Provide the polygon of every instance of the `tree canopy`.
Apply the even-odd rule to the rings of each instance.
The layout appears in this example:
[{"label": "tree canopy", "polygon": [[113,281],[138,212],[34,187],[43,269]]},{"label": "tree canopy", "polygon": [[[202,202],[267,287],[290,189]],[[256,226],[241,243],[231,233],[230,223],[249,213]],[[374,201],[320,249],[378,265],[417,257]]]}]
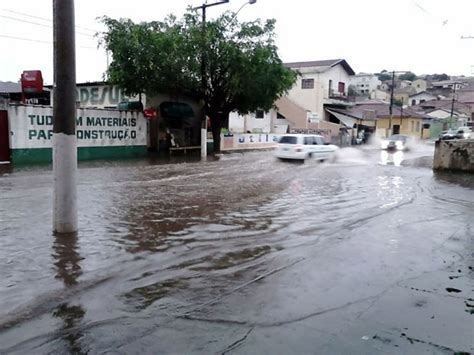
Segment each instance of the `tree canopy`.
[{"label": "tree canopy", "polygon": [[411,72],[406,72],[406,73],[399,75],[398,78],[400,80],[404,80],[413,81],[417,79],[417,75]]},{"label": "tree canopy", "polygon": [[435,74],[427,75],[425,78],[428,80],[435,81],[439,81],[450,80],[450,78],[447,74],[443,73],[444,74]]},{"label": "tree canopy", "polygon": [[385,81],[390,80],[392,79],[392,75],[385,70],[384,70],[380,73],[378,73],[376,74],[379,80],[381,81]]},{"label": "tree canopy", "polygon": [[[112,55],[113,59],[107,71],[108,80],[124,89],[128,95],[142,93],[149,95],[160,93],[175,95],[184,95],[203,100],[206,104],[206,111],[211,120],[214,139],[219,135],[220,129],[226,121],[230,112],[237,111],[242,115],[258,110],[267,111],[273,107],[276,99],[285,93],[294,83],[298,74],[283,65],[274,42],[274,32],[275,20],[245,22],[239,23],[234,13],[228,12],[213,20],[207,21],[204,31],[197,11],[189,9],[180,21],[171,14],[162,21],[145,22],[137,24],[128,19],[117,20],[107,17],[101,18],[108,30],[101,36],[101,43]],[[204,59],[205,65],[206,91],[202,92],[201,77],[201,64]]]}]

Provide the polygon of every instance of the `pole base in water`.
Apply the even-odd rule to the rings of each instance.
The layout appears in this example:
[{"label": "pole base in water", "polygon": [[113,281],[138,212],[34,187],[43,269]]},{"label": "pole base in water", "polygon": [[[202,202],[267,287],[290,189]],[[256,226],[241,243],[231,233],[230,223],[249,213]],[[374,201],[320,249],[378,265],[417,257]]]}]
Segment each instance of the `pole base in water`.
[{"label": "pole base in water", "polygon": [[53,133],[53,174],[54,178],[53,211],[53,231],[57,233],[69,233],[76,232],[78,227],[77,208],[76,176],[77,170],[77,157],[76,136],[62,133]]}]

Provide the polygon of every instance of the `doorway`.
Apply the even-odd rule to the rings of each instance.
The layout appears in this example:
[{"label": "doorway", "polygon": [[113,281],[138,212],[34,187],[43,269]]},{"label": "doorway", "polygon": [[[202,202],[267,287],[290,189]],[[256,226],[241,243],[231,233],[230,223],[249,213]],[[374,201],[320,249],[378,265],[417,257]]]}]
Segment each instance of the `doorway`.
[{"label": "doorway", "polygon": [[400,134],[400,125],[393,125],[393,134]]},{"label": "doorway", "polygon": [[0,163],[5,162],[9,162],[10,160],[9,135],[10,136],[9,132],[7,111],[0,111]]}]

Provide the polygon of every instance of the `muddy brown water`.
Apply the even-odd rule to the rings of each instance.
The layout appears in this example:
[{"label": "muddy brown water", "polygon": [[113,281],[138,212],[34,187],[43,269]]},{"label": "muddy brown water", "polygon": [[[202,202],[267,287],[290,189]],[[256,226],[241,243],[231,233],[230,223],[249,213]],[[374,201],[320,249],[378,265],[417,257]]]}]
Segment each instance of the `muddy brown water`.
[{"label": "muddy brown water", "polygon": [[[309,309],[330,309],[351,301],[352,294],[369,299],[371,286],[355,282],[361,274],[370,274],[376,285],[383,284],[386,278],[395,283],[401,275],[428,272],[453,263],[449,250],[435,257],[428,250],[438,250],[456,231],[459,240],[453,255],[462,253],[468,275],[469,253],[463,255],[472,245],[474,186],[472,176],[447,174],[435,175],[429,168],[395,163],[379,152],[348,149],[333,164],[310,162],[299,164],[275,161],[271,152],[234,153],[203,163],[194,160],[106,162],[80,164],[78,189],[80,230],[77,235],[55,236],[51,234],[52,204],[52,176],[49,166],[3,170],[0,174],[0,353],[133,353],[137,352],[194,353],[228,352],[246,344],[242,351],[278,350],[278,339],[283,335],[274,332],[267,336],[271,345],[251,338],[255,333],[285,325],[288,319],[304,321]],[[323,298],[321,292],[331,284],[336,288],[334,297]],[[432,154],[429,150],[417,154],[407,152],[401,160]],[[301,352],[305,352],[305,336],[294,336]],[[379,270],[388,265],[399,270],[382,275]],[[447,287],[457,286],[466,294],[470,290],[451,283]],[[343,349],[338,347],[335,340],[327,349]],[[312,280],[319,287],[308,288]],[[470,350],[461,344],[456,350]],[[423,236],[424,241],[416,240],[415,235]]]}]

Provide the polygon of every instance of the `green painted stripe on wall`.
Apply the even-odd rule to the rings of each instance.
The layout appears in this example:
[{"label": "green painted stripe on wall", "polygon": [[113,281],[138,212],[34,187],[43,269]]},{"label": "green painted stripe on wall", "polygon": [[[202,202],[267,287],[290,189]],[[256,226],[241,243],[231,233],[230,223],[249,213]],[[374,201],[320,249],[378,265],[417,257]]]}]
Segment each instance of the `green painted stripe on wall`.
[{"label": "green painted stripe on wall", "polygon": [[[110,147],[78,147],[78,160],[114,159],[135,158],[143,157],[147,155],[147,146],[112,146]],[[11,160],[13,164],[24,164],[47,163],[52,163],[52,148],[37,148],[35,149],[15,149],[11,150]]]}]

